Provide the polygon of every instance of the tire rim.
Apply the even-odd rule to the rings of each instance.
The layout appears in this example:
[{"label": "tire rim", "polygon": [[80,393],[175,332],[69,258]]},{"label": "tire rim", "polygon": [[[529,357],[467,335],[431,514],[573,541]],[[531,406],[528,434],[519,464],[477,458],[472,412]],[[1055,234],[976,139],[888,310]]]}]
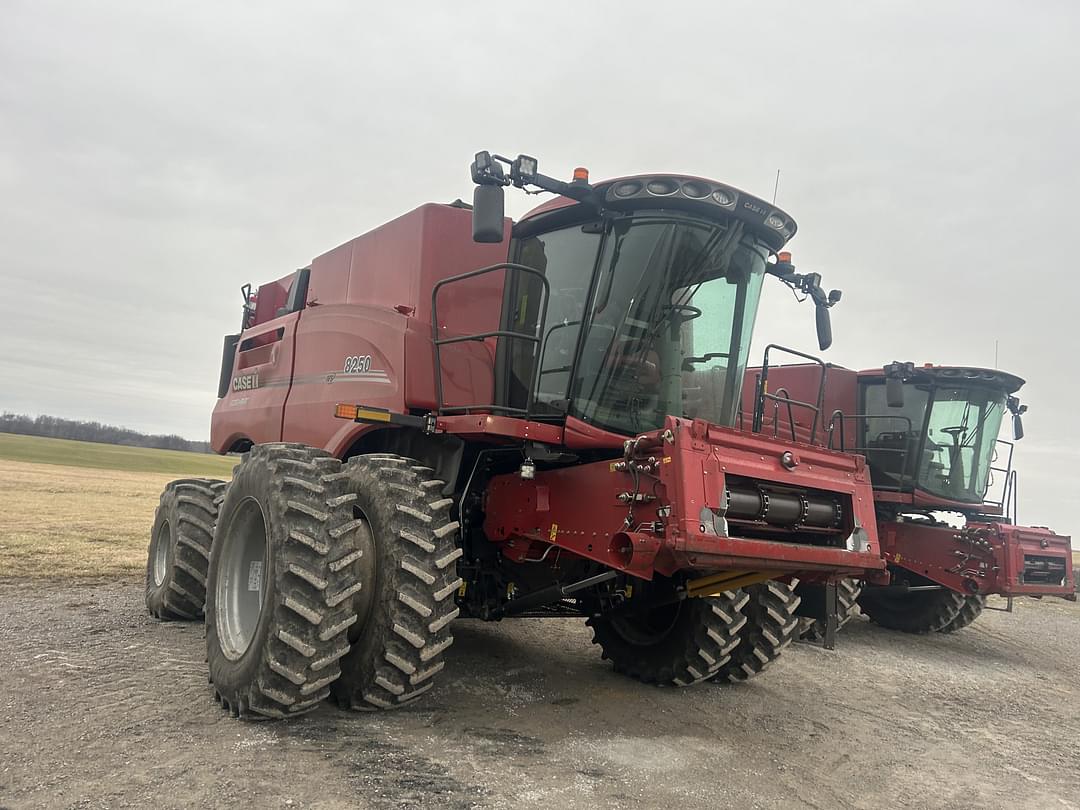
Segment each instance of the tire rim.
[{"label": "tire rim", "polygon": [[169,521],[164,521],[158,531],[155,538],[153,560],[153,575],[156,587],[160,587],[164,582],[168,568],[169,547],[171,536]]},{"label": "tire rim", "polygon": [[356,540],[364,562],[359,579],[361,587],[353,602],[358,618],[349,635],[350,641],[355,641],[363,634],[371,614],[371,607],[377,592],[377,576],[378,568],[377,551],[370,522],[366,514],[358,507],[353,507],[354,518],[361,521],[356,536]]},{"label": "tire rim", "polygon": [[222,651],[229,660],[236,660],[243,656],[250,646],[262,614],[267,574],[267,536],[266,523],[261,506],[255,498],[247,497],[239,504],[226,531],[222,535],[222,546],[215,592],[216,602],[216,629]]}]

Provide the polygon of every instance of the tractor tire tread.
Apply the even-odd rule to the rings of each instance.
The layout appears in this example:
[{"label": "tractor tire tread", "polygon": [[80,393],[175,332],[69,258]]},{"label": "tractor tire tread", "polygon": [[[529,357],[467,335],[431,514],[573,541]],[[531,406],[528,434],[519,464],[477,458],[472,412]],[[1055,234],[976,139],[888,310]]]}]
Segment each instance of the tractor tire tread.
[{"label": "tractor tire tread", "polygon": [[335,700],[343,706],[359,710],[396,708],[409,703],[432,686],[432,679],[444,666],[443,656],[454,641],[449,625],[459,612],[454,600],[446,598],[461,586],[456,566],[449,564],[460,556],[457,522],[451,519],[452,500],[441,497],[442,484],[434,485],[433,471],[408,458],[389,454],[366,454],[349,459],[344,468],[357,499],[354,505],[370,526],[375,559],[360,558],[375,568],[376,586],[368,612],[350,631],[352,650],[342,661],[343,677],[331,686]]},{"label": "tractor tire tread", "polygon": [[965,628],[976,620],[982,612],[986,604],[986,597],[982,595],[966,596],[964,603],[955,617],[937,632],[950,633]]},{"label": "tractor tire tread", "polygon": [[795,612],[801,601],[792,586],[776,580],[772,580],[745,587],[748,599],[741,612],[747,621],[740,630],[740,641],[728,660],[711,678],[715,681],[742,682],[758,675],[777,659],[785,648],[796,638],[799,628],[799,619]]},{"label": "tractor tire tread", "polygon": [[[204,611],[207,572],[220,495],[227,485],[225,481],[203,478],[188,478],[168,482],[160,498],[151,532],[146,579],[145,600],[149,613],[157,619],[165,621],[201,619]],[[167,567],[163,581],[157,584],[154,570],[157,536],[164,523],[169,523],[169,550]]]},{"label": "tractor tire tread", "polygon": [[[330,503],[345,493],[347,480],[337,475],[342,463],[322,450],[291,443],[256,444],[243,458],[234,475],[234,486],[242,481],[270,519],[269,556],[266,566],[269,594],[259,623],[266,626],[257,648],[243,654],[258,657],[241,675],[231,671],[221,648],[210,609],[207,613],[208,656],[215,699],[232,714],[249,719],[293,717],[312,711],[329,693],[329,686],[341,676],[339,661],[348,649],[340,633],[357,620],[352,600],[340,596],[359,584],[359,557],[333,569],[330,561],[346,559],[355,549],[355,530],[337,531],[354,520],[347,499],[335,506]],[[215,548],[223,541],[224,523],[234,506],[227,496],[221,506],[221,516]],[[216,558],[211,559],[211,588],[214,584]]]},{"label": "tractor tire tread", "polygon": [[[862,581],[846,577],[837,581],[837,631],[844,627],[851,619],[859,613],[858,599],[862,591]],[[824,639],[826,627],[823,619],[806,618],[802,620],[799,636],[802,640],[813,641],[819,641]]]},{"label": "tractor tire tread", "polygon": [[966,596],[947,588],[905,594],[907,601],[892,600],[886,591],[884,598],[873,588],[865,588],[860,595],[859,606],[872,622],[884,628],[915,634],[924,634],[941,630],[950,624],[964,607]]},{"label": "tractor tire tread", "polygon": [[718,596],[687,599],[679,610],[690,611],[676,620],[675,636],[650,646],[636,645],[627,641],[611,618],[603,614],[590,617],[586,623],[593,631],[593,643],[599,645],[604,659],[610,660],[615,671],[648,684],[682,687],[693,685],[714,676],[728,661],[740,642],[740,631],[747,621],[741,610],[747,601],[747,595],[741,590],[725,592]]}]

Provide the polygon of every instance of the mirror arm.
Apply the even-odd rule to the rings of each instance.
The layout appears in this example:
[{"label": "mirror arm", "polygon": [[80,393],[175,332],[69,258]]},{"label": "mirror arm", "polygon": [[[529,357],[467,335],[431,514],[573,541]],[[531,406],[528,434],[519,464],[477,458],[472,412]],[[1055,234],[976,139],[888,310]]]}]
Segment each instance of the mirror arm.
[{"label": "mirror arm", "polygon": [[841,290],[832,290],[827,295],[820,285],[821,277],[816,273],[801,274],[796,272],[790,260],[786,259],[766,266],[766,271],[775,276],[798,294],[802,293],[804,298],[809,297],[815,305],[815,318],[819,349],[823,351],[832,345],[832,333],[829,309],[841,300]]},{"label": "mirror arm", "polygon": [[775,264],[766,264],[766,271],[777,278],[795,291],[811,298],[816,305],[821,307],[830,308],[840,301],[841,295],[840,291],[834,290],[827,294],[820,285],[821,277],[816,273],[796,273],[792,264],[779,262]]}]

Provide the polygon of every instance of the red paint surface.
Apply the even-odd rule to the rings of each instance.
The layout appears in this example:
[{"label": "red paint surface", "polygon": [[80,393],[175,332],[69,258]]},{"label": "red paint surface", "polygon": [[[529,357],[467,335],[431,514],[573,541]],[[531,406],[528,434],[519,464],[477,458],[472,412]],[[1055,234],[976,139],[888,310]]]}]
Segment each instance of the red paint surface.
[{"label": "red paint surface", "polygon": [[[495,477],[488,488],[485,531],[491,540],[502,543],[510,558],[535,557],[532,545],[551,543],[569,552],[641,576],[651,576],[651,568],[665,575],[680,570],[762,569],[875,577],[885,568],[878,551],[869,478],[861,458],[833,453],[804,445],[780,444],[732,430],[669,417],[666,424],[674,441],[664,442],[661,431],[645,434],[637,457],[641,460],[655,459],[655,475],[643,475],[639,492],[658,498],[631,508],[619,501],[618,494],[635,490],[633,476],[607,461],[539,472],[533,480],[524,480],[515,474]],[[725,475],[734,475],[793,486],[844,494],[844,524],[834,535],[845,538],[857,523],[868,530],[871,548],[865,553],[818,545],[712,534],[702,530],[701,509],[720,507]],[[793,470],[784,469],[779,457],[786,449],[798,453],[801,463]],[[769,530],[778,538],[785,537],[782,529]],[[549,509],[540,509],[542,490]],[[654,521],[662,523],[662,531],[655,532]],[[647,566],[634,559],[645,554]],[[670,516],[657,511],[670,508]]]},{"label": "red paint surface", "polygon": [[[1000,523],[969,523],[962,530],[947,526],[915,523],[883,522],[879,528],[883,552],[890,563],[914,572],[948,588],[963,593],[1013,595],[1067,595],[1073,593],[1071,546],[1070,538],[1058,535],[1045,528],[1023,527]],[[1024,558],[1028,555],[1054,558],[1065,564],[1065,584],[1060,586],[1023,582]]]},{"label": "red paint surface", "polygon": [[[472,242],[469,210],[428,203],[319,256],[312,262],[306,309],[278,318],[269,316],[285,303],[292,275],[259,287],[256,326],[244,331],[242,345],[250,341],[256,348],[237,354],[233,377],[258,370],[259,389],[231,391],[216,404],[211,425],[211,443],[216,452],[227,452],[239,441],[298,441],[343,454],[363,429],[333,418],[334,403],[350,401],[400,412],[434,407],[435,396],[430,292],[437,281],[506,260],[507,244],[483,245]],[[439,303],[441,336],[494,330],[502,303],[503,273],[444,287]],[[444,349],[443,376],[445,405],[470,404],[492,400],[494,352],[491,343],[468,343]],[[346,375],[345,360],[351,356],[370,356],[373,374]],[[282,338],[271,340],[280,326],[286,329]]]}]

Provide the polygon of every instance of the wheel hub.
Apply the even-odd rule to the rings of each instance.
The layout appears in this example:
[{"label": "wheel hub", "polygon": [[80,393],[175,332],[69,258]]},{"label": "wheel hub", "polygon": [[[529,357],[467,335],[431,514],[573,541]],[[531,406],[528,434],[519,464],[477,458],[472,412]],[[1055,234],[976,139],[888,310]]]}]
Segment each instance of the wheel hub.
[{"label": "wheel hub", "polygon": [[221,535],[222,546],[215,592],[216,600],[216,627],[222,651],[229,660],[240,659],[250,646],[262,614],[267,572],[267,528],[261,505],[253,498],[246,498],[237,508],[230,524]]},{"label": "wheel hub", "polygon": [[168,568],[169,548],[171,536],[169,521],[164,521],[159,529],[154,544],[153,567],[153,575],[156,587],[160,587],[164,582]]}]

